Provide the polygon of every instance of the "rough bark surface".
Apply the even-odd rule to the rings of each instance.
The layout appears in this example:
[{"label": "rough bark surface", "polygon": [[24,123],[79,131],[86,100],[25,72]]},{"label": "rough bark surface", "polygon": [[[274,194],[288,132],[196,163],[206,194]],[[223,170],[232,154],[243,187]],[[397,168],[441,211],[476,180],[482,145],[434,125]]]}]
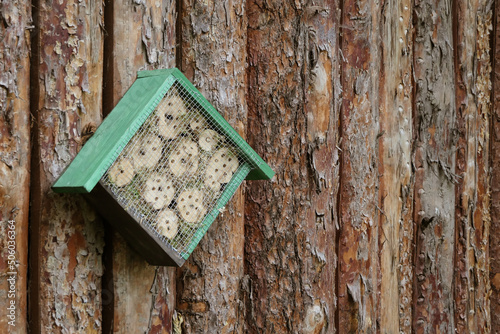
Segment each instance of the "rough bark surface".
[{"label": "rough bark surface", "polygon": [[[136,79],[137,71],[175,67],[175,44],[176,2],[172,0],[155,1],[151,0],[139,1],[119,1],[106,2],[105,26],[107,32],[105,56],[106,61],[104,89],[104,111],[108,114]],[[106,296],[103,331],[107,333],[170,333],[172,329],[172,316],[175,305],[175,269],[171,268],[151,266],[141,257],[109,226],[106,230],[108,243],[106,250],[106,269],[104,283],[103,300]]]},{"label": "rough bark surface", "polygon": [[[241,135],[245,137],[247,110],[245,99],[246,86],[245,73],[246,51],[246,9],[244,0],[217,1],[219,0],[201,1],[183,0],[180,6],[180,18],[178,35],[180,39],[179,61],[183,72],[201,92]],[[243,333],[244,325],[240,288],[243,276],[244,220],[244,195],[243,188],[241,186],[224,210],[215,221],[183,267],[177,271],[177,309],[185,317],[184,328],[186,333]]]},{"label": "rough bark surface", "polygon": [[431,1],[415,1],[415,34],[414,47],[415,103],[414,117],[415,123],[415,143],[413,161],[415,172],[415,198],[414,217],[416,224],[415,249],[415,266],[413,323],[416,333],[446,332],[454,332],[453,276],[454,272],[453,262],[455,229],[455,184],[457,180],[455,173],[456,156],[457,126],[455,107],[455,89],[453,55],[452,16],[452,0]]},{"label": "rough bark surface", "polygon": [[372,333],[376,330],[378,317],[377,306],[379,302],[378,285],[378,273],[380,269],[379,256],[372,256],[379,253],[379,220],[380,209],[378,205],[379,188],[378,153],[379,142],[381,138],[379,130],[379,77],[380,73],[379,26],[381,11],[380,3],[364,1],[344,1],[342,11],[342,41],[341,47],[343,56],[342,75],[341,147],[342,151],[340,180],[340,234],[338,242],[339,252],[338,290],[339,306],[339,333],[359,332],[364,333]]},{"label": "rough bark surface", "polygon": [[297,1],[293,2],[252,0],[247,2],[248,26],[248,102],[249,106],[248,127],[248,141],[274,169],[277,175],[269,182],[248,182],[245,207],[245,263],[246,279],[242,287],[245,297],[247,331],[251,333],[336,333],[336,310],[335,277],[337,262],[335,251],[339,157],[338,142],[339,96],[340,88],[338,44],[338,4],[334,1]]},{"label": "rough bark surface", "polygon": [[412,115],[413,95],[412,64],[413,58],[412,0],[392,0],[385,2],[381,18],[382,58],[382,74],[380,78],[380,134],[379,145],[380,209],[380,232],[379,236],[380,250],[380,328],[382,333],[411,333],[412,284],[414,275],[412,265],[413,224],[412,210],[413,206],[413,174],[411,162],[413,131]]},{"label": "rough bark surface", "polygon": [[[67,333],[260,333],[500,333],[500,1],[486,0],[222,0],[98,0],[0,0],[0,306],[15,300],[16,327],[9,326],[5,311],[0,311],[0,332]],[[79,194],[55,195],[49,188],[81,148],[87,124],[99,125],[102,111],[109,113],[136,78],[137,70],[173,67],[177,65],[276,172],[272,181],[251,181],[242,186],[181,269],[150,266],[111,228],[106,227]],[[9,265],[10,229],[15,228],[15,267]],[[15,298],[9,297],[9,274],[16,271]],[[30,213],[28,244],[28,209]]]},{"label": "rough bark surface", "polygon": [[492,53],[493,69],[492,77],[493,81],[493,94],[492,99],[493,103],[493,107],[491,119],[491,130],[490,134],[491,144],[491,167],[492,171],[491,180],[491,232],[489,242],[490,277],[491,285],[491,333],[497,334],[500,333],[500,1],[496,1],[494,5],[494,15],[493,20],[494,24],[493,33],[493,44],[494,48]]},{"label": "rough bark surface", "polygon": [[[30,126],[29,93],[30,68],[29,64],[31,17],[31,1],[25,1],[0,2],[0,204],[0,304],[4,309],[0,318],[0,333],[23,333],[27,331],[27,301],[28,237],[29,185],[30,145]],[[12,312],[6,308],[12,308]]]},{"label": "rough bark surface", "polygon": [[458,332],[483,333],[490,331],[489,299],[489,285],[488,246],[490,218],[489,197],[489,128],[491,79],[490,51],[491,9],[487,1],[456,1],[453,15],[458,30],[454,37],[456,90],[457,130],[458,134],[456,164],[457,184],[456,189],[455,274],[454,280],[455,328]]},{"label": "rough bark surface", "polygon": [[33,87],[32,109],[35,116],[32,190],[33,202],[32,206],[31,281],[30,287],[31,299],[32,332],[70,333],[74,332],[101,333],[101,287],[103,239],[102,225],[94,212],[81,197],[74,195],[58,195],[49,190],[51,186],[76,154],[81,143],[82,128],[89,123],[99,124],[101,117],[102,71],[102,3],[93,1],[82,2],[68,1],[41,1],[35,3],[38,31],[34,41],[33,70]]}]

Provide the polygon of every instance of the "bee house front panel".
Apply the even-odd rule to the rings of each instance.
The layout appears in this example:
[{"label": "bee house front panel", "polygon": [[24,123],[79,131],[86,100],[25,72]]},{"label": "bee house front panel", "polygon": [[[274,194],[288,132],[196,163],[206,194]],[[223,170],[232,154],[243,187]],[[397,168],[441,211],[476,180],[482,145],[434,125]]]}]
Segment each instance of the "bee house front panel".
[{"label": "bee house front panel", "polygon": [[[91,190],[87,197],[108,220],[122,233],[126,240],[153,264],[181,265],[189,256],[217,216],[245,179],[272,178],[273,172],[236,132],[213,108],[177,69],[140,72],[139,79],[152,79],[158,76],[164,77],[155,94],[144,100],[142,110],[137,110],[128,128],[120,130],[109,124],[104,124],[111,116],[115,116],[115,109],[134,108],[134,105],[120,104],[129,95],[140,97],[140,90],[134,91],[134,85],[84,147],[75,160],[52,188],[61,193],[72,189],[80,192],[81,188],[75,188],[75,182],[64,175],[71,173],[72,166],[82,153],[88,156],[89,152],[83,152],[87,147],[94,146],[93,149],[99,149],[103,140],[109,140],[108,146],[116,146],[106,155],[106,164],[101,163],[100,172],[92,176],[94,182],[99,177],[97,186]],[[73,181],[73,188],[63,182]],[[122,138],[113,140],[117,133]],[[113,133],[103,133],[107,129]]]}]

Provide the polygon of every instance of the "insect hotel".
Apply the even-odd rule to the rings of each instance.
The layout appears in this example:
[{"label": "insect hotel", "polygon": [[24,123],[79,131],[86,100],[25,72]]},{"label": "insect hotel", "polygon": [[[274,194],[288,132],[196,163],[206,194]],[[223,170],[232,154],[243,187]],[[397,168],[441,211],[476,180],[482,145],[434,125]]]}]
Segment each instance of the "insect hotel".
[{"label": "insect hotel", "polygon": [[181,266],[192,252],[210,226],[244,180],[272,179],[274,172],[269,167],[183,75],[179,70],[175,69],[140,71],[137,79],[110,114],[102,123],[54,185],[53,190],[60,193],[83,193],[105,219],[117,229],[128,242],[134,248],[151,264]]}]

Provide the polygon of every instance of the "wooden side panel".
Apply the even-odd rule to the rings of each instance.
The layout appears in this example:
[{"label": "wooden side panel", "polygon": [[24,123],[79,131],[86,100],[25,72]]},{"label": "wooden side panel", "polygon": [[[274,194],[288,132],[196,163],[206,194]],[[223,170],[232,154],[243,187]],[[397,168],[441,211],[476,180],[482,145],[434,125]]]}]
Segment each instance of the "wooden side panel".
[{"label": "wooden side panel", "polygon": [[248,182],[245,207],[245,280],[241,283],[245,298],[246,324],[248,333],[333,333],[337,331],[335,282],[337,262],[335,246],[337,219],[337,201],[339,165],[338,134],[340,84],[338,42],[338,5],[336,1],[296,2],[251,0],[247,2],[248,21],[248,103],[249,107],[248,126],[248,141],[277,173],[271,182]]},{"label": "wooden side panel", "polygon": [[415,97],[414,115],[416,139],[413,160],[415,171],[415,197],[414,218],[416,223],[415,252],[414,308],[413,325],[416,333],[446,332],[454,332],[453,276],[454,272],[453,262],[455,227],[455,186],[457,179],[455,173],[456,153],[456,139],[455,84],[453,56],[452,1],[448,0],[431,1],[417,0],[415,4],[414,16],[415,28],[414,53]]},{"label": "wooden side panel", "polygon": [[492,54],[493,68],[492,78],[493,80],[493,108],[491,118],[490,136],[491,144],[491,168],[492,172],[491,179],[491,231],[489,241],[489,254],[490,268],[491,294],[490,298],[491,302],[491,333],[497,334],[500,333],[500,1],[494,2],[493,31],[493,50]]},{"label": "wooden side panel", "polygon": [[[108,114],[136,79],[138,70],[169,68],[175,66],[176,16],[176,2],[172,0],[156,1],[152,0],[140,1],[119,1],[106,1],[105,28],[108,35],[105,41],[106,67],[104,73],[105,82],[104,93],[104,111]],[[171,333],[172,317],[175,305],[175,268],[151,266],[141,257],[112,229],[107,226],[106,233],[109,244],[106,250],[106,268],[104,285],[106,289],[103,296],[107,296],[103,329],[104,333]]]},{"label": "wooden side panel", "polygon": [[[181,70],[186,76],[239,133],[244,139],[247,117],[245,68],[246,58],[246,16],[245,1],[238,0],[228,1],[211,0],[202,2],[190,0],[182,0],[180,7],[180,18],[178,35],[180,39],[179,59]],[[244,187],[240,187],[222,213],[217,218],[183,267],[177,270],[177,309],[184,317],[184,332],[189,333],[243,333],[244,315],[240,295],[240,287],[243,275],[244,217]]]},{"label": "wooden side panel", "polygon": [[380,233],[379,237],[380,249],[380,328],[382,333],[411,333],[412,282],[414,278],[412,253],[414,228],[412,213],[413,205],[413,175],[411,160],[413,132],[412,124],[412,94],[413,90],[412,69],[413,55],[412,0],[393,0],[385,2],[381,18],[382,72],[380,79],[380,94],[381,98],[380,115],[379,163],[380,185]]},{"label": "wooden side panel", "polygon": [[81,144],[83,128],[89,123],[98,124],[101,118],[103,35],[102,26],[103,3],[96,1],[40,1],[34,3],[37,31],[34,41],[32,90],[34,94],[32,108],[35,115],[32,186],[32,221],[30,305],[31,329],[33,333],[49,332],[54,333],[81,332],[101,333],[101,287],[103,240],[102,223],[81,196],[75,195],[56,195],[49,188],[76,154]]},{"label": "wooden side panel", "polygon": [[342,17],[342,51],[343,57],[342,70],[342,80],[341,147],[342,151],[340,197],[340,205],[339,269],[339,333],[354,332],[371,333],[376,331],[379,314],[377,308],[379,303],[378,284],[378,275],[380,268],[379,257],[373,255],[379,253],[379,233],[380,209],[378,205],[379,172],[378,167],[378,149],[381,138],[379,127],[379,118],[380,42],[379,24],[381,9],[380,4],[369,1],[348,1],[343,2]]},{"label": "wooden side panel", "polygon": [[27,331],[27,302],[28,232],[30,141],[30,125],[29,94],[30,67],[29,60],[30,45],[31,7],[31,1],[19,1],[1,2],[0,7],[0,192],[0,303],[3,308],[0,319],[0,333],[22,333]]},{"label": "wooden side panel", "polygon": [[458,332],[479,333],[490,332],[488,247],[490,218],[489,197],[489,131],[491,80],[490,49],[491,9],[487,1],[457,1],[455,4],[454,17],[458,33],[454,36],[456,88],[457,127],[458,133],[456,171],[457,176],[456,197],[456,215],[454,281],[455,327]]}]

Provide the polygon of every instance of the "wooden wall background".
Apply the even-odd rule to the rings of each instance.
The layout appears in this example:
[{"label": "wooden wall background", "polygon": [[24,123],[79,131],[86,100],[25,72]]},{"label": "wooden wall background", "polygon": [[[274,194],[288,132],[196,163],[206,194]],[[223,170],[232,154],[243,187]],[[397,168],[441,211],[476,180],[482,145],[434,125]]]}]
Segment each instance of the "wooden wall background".
[{"label": "wooden wall background", "polygon": [[[500,333],[500,1],[484,0],[103,0],[0,0],[0,333],[172,333],[174,321],[183,318],[182,333]],[[240,189],[182,269],[148,266],[78,195],[55,195],[49,188],[76,154],[90,129],[98,125],[134,81],[137,70],[178,66],[277,173],[272,182],[248,182]],[[13,299],[8,295],[8,220],[16,225],[16,327],[9,325],[6,308]]]}]

